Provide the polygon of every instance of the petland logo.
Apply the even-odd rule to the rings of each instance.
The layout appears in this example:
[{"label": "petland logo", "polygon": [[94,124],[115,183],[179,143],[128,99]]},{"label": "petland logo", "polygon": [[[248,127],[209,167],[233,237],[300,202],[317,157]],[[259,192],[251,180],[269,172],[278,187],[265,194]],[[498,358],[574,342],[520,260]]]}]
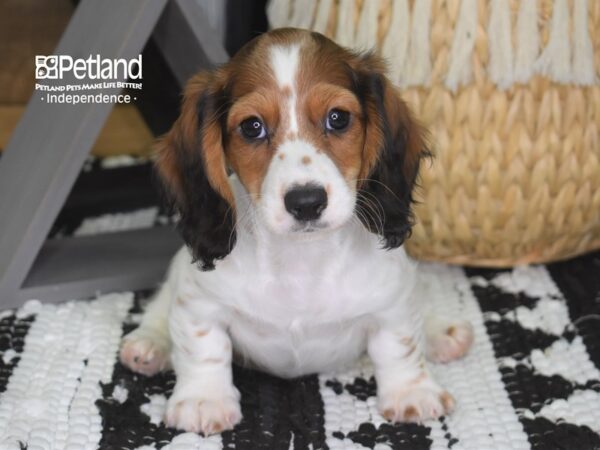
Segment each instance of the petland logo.
[{"label": "petland logo", "polygon": [[[87,58],[74,58],[68,55],[36,55],[35,60],[35,74],[36,80],[35,89],[43,94],[40,100],[48,103],[69,104],[94,103],[130,103],[136,100],[135,90],[142,91],[142,56],[130,59],[114,59],[102,58],[98,55],[91,55]],[[129,81],[115,81],[123,78]],[[60,80],[57,82],[48,82],[51,80]],[[65,84],[60,82],[66,78]]]},{"label": "petland logo", "polygon": [[115,59],[101,58],[100,55],[90,55],[87,59],[81,58],[74,58],[68,55],[36,55],[35,59],[36,65],[36,79],[40,80],[45,79],[57,79],[62,80],[66,73],[72,73],[75,78],[79,80],[85,79],[98,80],[113,80],[120,77],[133,80],[142,80],[142,58],[139,54],[137,58],[127,60],[123,58],[119,59]]}]

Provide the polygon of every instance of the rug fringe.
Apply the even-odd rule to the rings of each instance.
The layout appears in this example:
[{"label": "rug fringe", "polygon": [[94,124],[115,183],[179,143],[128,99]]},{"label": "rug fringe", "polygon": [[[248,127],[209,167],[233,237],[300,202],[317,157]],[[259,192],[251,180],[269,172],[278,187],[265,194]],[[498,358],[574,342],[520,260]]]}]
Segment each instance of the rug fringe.
[{"label": "rug fringe", "polygon": [[514,81],[522,83],[527,83],[534,74],[534,68],[539,52],[539,40],[537,1],[521,1],[519,9],[516,28],[516,51],[514,73]]},{"label": "rug fringe", "polygon": [[476,37],[478,21],[478,13],[477,0],[462,0],[454,34],[449,59],[449,66],[445,82],[446,86],[452,91],[456,91],[459,85],[466,85],[471,81],[472,73],[472,64],[471,59]]},{"label": "rug fringe", "polygon": [[392,7],[392,15],[390,25],[382,46],[382,55],[388,61],[391,80],[395,83],[399,84],[404,71],[405,64],[407,56],[409,41],[410,14],[407,0],[394,0]]},{"label": "rug fringe", "polygon": [[331,12],[333,0],[319,0],[312,29],[319,33],[325,33]]},{"label": "rug fringe", "polygon": [[536,62],[535,68],[537,72],[555,81],[563,83],[568,83],[572,80],[571,65],[571,50],[569,40],[569,12],[567,0],[555,0],[554,2],[551,23],[550,37],[547,45]]},{"label": "rug fringe", "polygon": [[289,22],[292,0],[270,0],[267,6],[266,11],[269,23],[271,28],[277,28],[281,27],[288,26]]},{"label": "rug fringe", "polygon": [[378,16],[380,4],[379,0],[370,0],[364,2],[361,10],[354,45],[358,50],[368,50],[375,49],[377,45],[377,36]]},{"label": "rug fringe", "polygon": [[408,86],[413,86],[418,85],[425,86],[429,84],[431,72],[430,37],[431,15],[431,0],[415,0],[411,17],[410,40],[406,70],[405,71],[406,78],[401,85]]},{"label": "rug fringe", "polygon": [[488,74],[491,80],[496,83],[499,89],[508,89],[512,84],[514,79],[513,70],[513,51],[511,39],[511,30],[510,3],[506,0],[492,0],[488,25],[488,32],[489,38],[488,45],[489,53]]},{"label": "rug fringe", "polygon": [[354,5],[354,0],[339,0],[338,9],[337,26],[336,28],[335,41],[340,45],[348,47],[353,47],[354,43],[354,23],[353,19]]},{"label": "rug fringe", "polygon": [[588,20],[588,0],[574,0],[573,25],[574,32],[573,39],[573,66],[572,81],[576,84],[587,86],[592,85],[596,82],[596,77],[594,67],[594,55],[593,48],[589,33]]}]

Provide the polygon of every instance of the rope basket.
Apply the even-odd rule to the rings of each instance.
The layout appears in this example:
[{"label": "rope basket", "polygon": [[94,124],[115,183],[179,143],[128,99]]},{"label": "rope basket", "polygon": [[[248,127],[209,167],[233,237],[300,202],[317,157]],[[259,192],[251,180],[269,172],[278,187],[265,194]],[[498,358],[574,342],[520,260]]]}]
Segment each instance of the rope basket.
[{"label": "rope basket", "polygon": [[272,27],[295,26],[319,31],[343,45],[359,49],[374,48],[389,61],[391,79],[401,87],[403,97],[431,133],[435,160],[422,168],[419,202],[415,209],[417,221],[406,249],[416,258],[468,265],[502,266],[553,261],[600,248],[600,89],[597,74],[600,64],[600,2],[593,0],[431,0],[271,0],[267,10]]}]

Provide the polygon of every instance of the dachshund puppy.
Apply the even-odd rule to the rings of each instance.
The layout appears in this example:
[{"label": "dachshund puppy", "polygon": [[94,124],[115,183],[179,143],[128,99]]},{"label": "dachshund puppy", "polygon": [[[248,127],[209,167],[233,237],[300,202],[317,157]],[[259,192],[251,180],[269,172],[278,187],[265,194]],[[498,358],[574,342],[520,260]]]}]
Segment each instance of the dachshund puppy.
[{"label": "dachshund puppy", "polygon": [[177,381],[166,409],[166,424],[180,429],[211,434],[233,427],[241,418],[240,395],[232,380],[232,360],[285,378],[342,367],[366,351],[374,364],[380,413],[390,421],[420,421],[449,413],[455,400],[430,375],[423,356],[442,363],[463,356],[473,340],[470,323],[424,315],[417,287],[418,268],[406,255],[402,245],[411,228],[412,193],[422,157],[427,154],[423,131],[386,77],[382,61],[376,55],[352,53],[319,34],[295,29],[278,29],[256,38],[220,69],[193,77],[186,86],[180,117],[159,145],[157,168],[180,216],[179,227],[186,245],[173,259],[167,280],[147,309],[140,327],[123,338],[120,360],[134,371],[150,375],[170,366],[175,370]]}]

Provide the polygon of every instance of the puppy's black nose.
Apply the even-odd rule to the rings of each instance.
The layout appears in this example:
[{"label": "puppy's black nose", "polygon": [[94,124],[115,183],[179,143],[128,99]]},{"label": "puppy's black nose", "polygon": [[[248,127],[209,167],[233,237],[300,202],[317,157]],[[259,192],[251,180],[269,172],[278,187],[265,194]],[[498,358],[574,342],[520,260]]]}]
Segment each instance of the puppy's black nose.
[{"label": "puppy's black nose", "polygon": [[295,218],[299,221],[309,221],[318,219],[327,205],[327,192],[321,187],[310,185],[305,185],[292,188],[285,194],[284,203],[287,211]]}]

